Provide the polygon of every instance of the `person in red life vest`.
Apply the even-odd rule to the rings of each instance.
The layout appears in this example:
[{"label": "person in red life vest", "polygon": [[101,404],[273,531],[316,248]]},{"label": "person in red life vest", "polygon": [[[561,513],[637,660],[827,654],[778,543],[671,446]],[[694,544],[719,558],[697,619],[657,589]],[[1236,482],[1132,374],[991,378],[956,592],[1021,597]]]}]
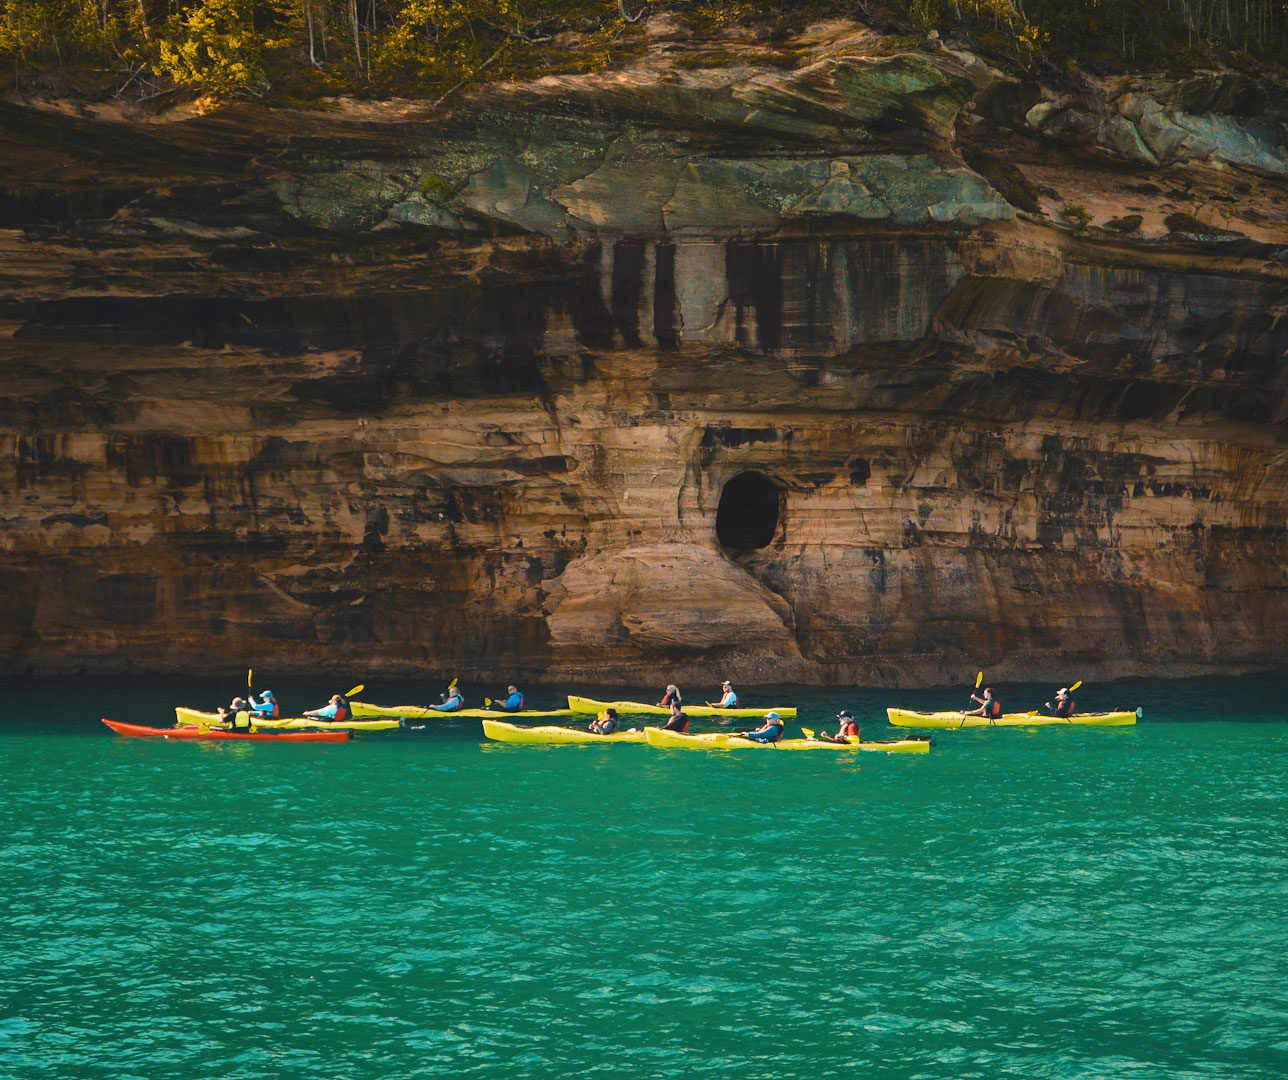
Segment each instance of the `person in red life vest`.
[{"label": "person in red life vest", "polygon": [[668,684],[663,699],[656,704],[661,707],[670,707],[678,705],[682,702],[682,697],[678,687],[674,684]]},{"label": "person in red life vest", "polygon": [[260,696],[262,700],[257,701],[254,695],[250,695],[248,700],[254,719],[278,719],[280,715],[279,706],[271,690],[264,690]]},{"label": "person in red life vest", "polygon": [[664,727],[665,730],[689,734],[689,717],[682,711],[678,702],[673,701],[670,706],[671,710],[671,715]]},{"label": "person in red life vest", "polygon": [[972,710],[963,710],[962,716],[972,716],[976,715],[995,720],[1002,715],[1001,703],[994,696],[994,690],[990,686],[983,689],[983,698],[971,693],[971,700],[979,703],[978,707]]},{"label": "person in red life vest", "polygon": [[850,710],[843,710],[837,714],[838,722],[838,730],[835,736],[828,735],[825,731],[818,731],[817,739],[824,741],[846,744],[852,739],[858,742],[860,735],[859,729],[854,720]]},{"label": "person in red life vest", "polygon": [[708,706],[720,708],[735,708],[739,707],[739,700],[737,695],[729,681],[722,682],[722,694],[719,702],[707,702]]},{"label": "person in red life vest", "polygon": [[346,698],[339,694],[333,694],[327,705],[319,709],[303,712],[303,716],[329,720],[339,723],[343,723],[351,720],[352,714]]},{"label": "person in red life vest", "polygon": [[608,707],[603,712],[601,716],[588,725],[588,731],[595,734],[608,735],[617,731],[619,723],[617,711],[613,707]]},{"label": "person in red life vest", "polygon": [[1067,718],[1075,712],[1075,702],[1071,697],[1068,689],[1062,687],[1056,691],[1054,704],[1050,701],[1044,703],[1044,708],[1051,711],[1052,715],[1059,718]]}]

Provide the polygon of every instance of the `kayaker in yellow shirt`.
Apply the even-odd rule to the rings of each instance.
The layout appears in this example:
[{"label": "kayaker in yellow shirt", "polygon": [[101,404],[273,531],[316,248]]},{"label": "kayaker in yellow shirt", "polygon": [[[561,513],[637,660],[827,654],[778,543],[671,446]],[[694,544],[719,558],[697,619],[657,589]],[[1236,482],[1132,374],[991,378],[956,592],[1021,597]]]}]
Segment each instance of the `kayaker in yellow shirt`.
[{"label": "kayaker in yellow shirt", "polygon": [[218,712],[221,723],[226,723],[232,731],[253,731],[250,709],[247,700],[236,696],[228,707],[220,707]]}]

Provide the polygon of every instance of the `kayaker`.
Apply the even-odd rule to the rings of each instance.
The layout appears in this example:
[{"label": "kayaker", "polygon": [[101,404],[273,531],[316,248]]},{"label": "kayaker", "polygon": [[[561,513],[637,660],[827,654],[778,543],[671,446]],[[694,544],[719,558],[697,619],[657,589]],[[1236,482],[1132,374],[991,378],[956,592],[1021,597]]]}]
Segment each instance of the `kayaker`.
[{"label": "kayaker", "polygon": [[515,685],[508,685],[507,690],[507,697],[504,701],[498,700],[492,702],[491,707],[509,712],[521,712],[524,708],[524,697]]},{"label": "kayaker", "polygon": [[685,713],[681,710],[677,702],[672,702],[671,707],[671,715],[663,729],[664,730],[687,734],[689,733],[689,719]]},{"label": "kayaker", "polygon": [[1066,718],[1073,714],[1075,710],[1075,702],[1071,697],[1068,688],[1061,687],[1056,692],[1054,704],[1050,701],[1044,703],[1044,708],[1050,711],[1055,717]]},{"label": "kayaker", "polygon": [[682,701],[682,697],[678,687],[674,684],[668,684],[663,699],[656,704],[661,707],[666,707],[674,705],[679,705]]},{"label": "kayaker", "polygon": [[352,713],[347,700],[343,695],[333,694],[326,706],[318,709],[304,712],[303,716],[329,720],[339,723],[347,722],[352,719]]},{"label": "kayaker", "polygon": [[588,727],[589,732],[602,735],[608,735],[617,731],[619,724],[618,714],[615,708],[607,707],[599,718],[591,722]]},{"label": "kayaker", "polygon": [[983,698],[971,693],[971,700],[979,703],[978,707],[972,710],[963,710],[961,715],[966,716],[978,715],[992,719],[996,719],[1002,715],[1002,705],[994,696],[994,690],[990,686],[983,689]]},{"label": "kayaker", "polygon": [[221,723],[227,723],[231,730],[238,731],[249,731],[253,730],[251,714],[247,700],[236,696],[228,707],[220,707],[218,711]]},{"label": "kayaker", "polygon": [[835,736],[830,735],[825,731],[819,731],[816,738],[823,741],[846,744],[852,739],[859,740],[860,732],[850,710],[843,710],[837,714],[838,724],[838,729]]},{"label": "kayaker", "polygon": [[761,727],[753,731],[737,732],[731,732],[732,736],[744,737],[762,743],[777,743],[782,736],[784,729],[784,725],[777,712],[772,711],[765,714],[764,722]]},{"label": "kayaker", "polygon": [[249,704],[251,711],[255,718],[278,719],[280,714],[279,706],[271,690],[264,690],[261,695],[262,700],[257,701],[253,694],[249,696]]},{"label": "kayaker", "polygon": [[440,704],[429,707],[435,711],[452,712],[463,708],[463,693],[453,684],[446,690],[440,693]]},{"label": "kayaker", "polygon": [[722,694],[721,699],[717,702],[708,702],[707,704],[712,707],[723,708],[737,708],[739,704],[739,700],[729,681],[725,681],[722,685]]}]

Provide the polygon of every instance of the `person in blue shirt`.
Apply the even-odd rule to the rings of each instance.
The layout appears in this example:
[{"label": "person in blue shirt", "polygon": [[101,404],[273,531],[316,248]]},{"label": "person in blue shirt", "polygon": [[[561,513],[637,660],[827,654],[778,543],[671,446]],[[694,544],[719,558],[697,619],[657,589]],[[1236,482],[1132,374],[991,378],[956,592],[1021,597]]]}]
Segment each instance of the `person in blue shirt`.
[{"label": "person in blue shirt", "polygon": [[721,699],[717,702],[708,702],[707,704],[712,707],[725,708],[737,708],[739,704],[739,700],[729,681],[725,681],[722,685],[722,694]]},{"label": "person in blue shirt", "polygon": [[440,693],[441,704],[431,707],[434,711],[449,712],[457,711],[463,707],[463,694],[453,683],[446,691]]},{"label": "person in blue shirt", "polygon": [[509,712],[521,712],[524,707],[524,697],[515,685],[508,685],[507,690],[507,698],[503,701],[494,701],[492,707]]},{"label": "person in blue shirt", "polygon": [[346,698],[339,694],[333,694],[327,705],[319,709],[303,712],[303,716],[329,720],[341,723],[348,721],[353,717]]},{"label": "person in blue shirt", "polygon": [[777,712],[772,711],[765,714],[764,722],[761,727],[753,731],[730,733],[734,736],[742,737],[762,743],[777,743],[782,736],[784,729],[784,724]]},{"label": "person in blue shirt", "polygon": [[250,710],[254,718],[273,719],[279,718],[280,713],[279,706],[271,690],[266,690],[261,693],[262,700],[257,701],[254,695],[249,696]]}]

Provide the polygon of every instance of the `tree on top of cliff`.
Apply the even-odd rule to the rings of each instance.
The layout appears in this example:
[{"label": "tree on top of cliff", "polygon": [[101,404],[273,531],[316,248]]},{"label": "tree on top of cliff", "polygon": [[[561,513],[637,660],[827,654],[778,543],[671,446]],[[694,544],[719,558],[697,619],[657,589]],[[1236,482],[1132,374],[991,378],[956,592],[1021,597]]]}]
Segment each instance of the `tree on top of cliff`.
[{"label": "tree on top of cliff", "polygon": [[1025,68],[1042,59],[1058,70],[1074,62],[1103,68],[1207,62],[1220,53],[1275,66],[1288,48],[1288,7],[1283,0],[928,0],[868,0],[863,4],[805,0],[789,5],[768,0],[661,0],[627,5],[615,0],[205,0],[0,0],[0,58],[11,67],[16,84],[37,80],[67,90],[97,82],[97,92],[148,98],[175,84],[213,95],[256,95],[270,92],[284,101],[340,92],[407,93],[434,98],[480,80],[596,70],[640,54],[644,45],[642,16],[670,12],[699,39],[714,28],[740,26],[768,42],[823,16],[853,16],[915,37],[904,42],[910,48],[932,30],[944,37],[960,35],[999,63]]}]

